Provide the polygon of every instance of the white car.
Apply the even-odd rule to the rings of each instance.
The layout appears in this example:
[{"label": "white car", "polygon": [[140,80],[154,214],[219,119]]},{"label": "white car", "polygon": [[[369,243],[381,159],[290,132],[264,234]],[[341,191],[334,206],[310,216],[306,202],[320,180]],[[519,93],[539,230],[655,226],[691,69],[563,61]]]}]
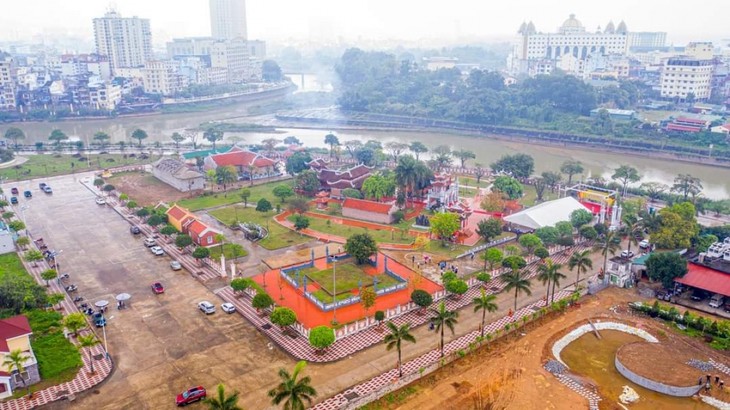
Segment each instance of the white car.
[{"label": "white car", "polygon": [[170,262],[170,266],[172,270],[177,271],[181,270],[182,268],[182,264],[181,266],[180,262],[174,260]]},{"label": "white car", "polygon": [[642,249],[646,249],[650,248],[651,245],[649,240],[645,239],[639,243],[639,247]]},{"label": "white car", "polygon": [[632,251],[628,250],[623,250],[620,255],[623,258],[631,258],[635,255],[634,254]]},{"label": "white car", "polygon": [[215,313],[215,307],[211,302],[207,301],[202,301],[198,303],[198,307],[200,311],[206,314],[206,315]]},{"label": "white car", "polygon": [[97,205],[105,205],[106,203],[105,199],[101,197],[97,197],[95,201]]},{"label": "white car", "polygon": [[230,314],[236,312],[236,310],[235,306],[231,303],[226,302],[226,303],[221,304],[221,309],[225,312]]},{"label": "white car", "polygon": [[165,254],[164,250],[160,247],[158,246],[154,246],[149,248],[152,253],[157,256],[161,256]]},{"label": "white car", "polygon": [[152,247],[156,245],[156,241],[155,238],[151,237],[146,237],[143,242],[145,246],[150,247]]}]

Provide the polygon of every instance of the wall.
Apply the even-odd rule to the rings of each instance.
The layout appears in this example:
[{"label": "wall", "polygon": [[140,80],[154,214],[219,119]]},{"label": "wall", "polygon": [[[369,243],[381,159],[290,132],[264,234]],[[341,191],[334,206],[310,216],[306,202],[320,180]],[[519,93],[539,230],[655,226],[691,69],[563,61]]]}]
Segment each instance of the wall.
[{"label": "wall", "polygon": [[645,388],[658,392],[672,396],[681,397],[690,397],[696,394],[703,386],[701,385],[694,385],[687,387],[683,387],[673,386],[654,381],[636,374],[624,366],[616,354],[615,361],[615,366],[619,373],[631,381]]},{"label": "wall", "polygon": [[392,221],[392,214],[382,214],[364,211],[356,209],[342,207],[342,216],[345,217],[357,219],[384,224],[390,224]]}]

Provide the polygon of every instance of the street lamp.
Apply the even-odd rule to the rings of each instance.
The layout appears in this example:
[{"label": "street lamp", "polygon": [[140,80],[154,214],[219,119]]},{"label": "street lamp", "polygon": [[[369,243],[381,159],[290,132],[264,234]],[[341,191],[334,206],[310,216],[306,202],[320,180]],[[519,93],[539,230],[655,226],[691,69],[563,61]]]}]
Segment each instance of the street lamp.
[{"label": "street lamp", "polygon": [[21,219],[24,225],[25,225],[26,235],[27,237],[28,235],[28,229],[25,217],[25,210],[29,208],[29,205],[23,205],[20,207],[21,215]]},{"label": "street lamp", "polygon": [[61,254],[63,251],[64,250],[60,250],[56,252],[53,252],[53,262],[54,268],[60,275],[60,271],[59,271],[56,259],[57,255]]},{"label": "street lamp", "polygon": [[104,348],[106,357],[109,361],[110,357],[108,350],[107,340],[106,333],[105,329],[107,324],[105,316],[104,317],[105,308],[102,308],[101,311],[102,319],[103,317],[104,326],[102,326],[103,337],[104,341]]},{"label": "street lamp", "polygon": [[336,314],[337,299],[336,284],[336,268],[337,256],[335,255],[331,257],[333,265],[333,301],[334,305],[333,312],[333,324],[337,323]]}]

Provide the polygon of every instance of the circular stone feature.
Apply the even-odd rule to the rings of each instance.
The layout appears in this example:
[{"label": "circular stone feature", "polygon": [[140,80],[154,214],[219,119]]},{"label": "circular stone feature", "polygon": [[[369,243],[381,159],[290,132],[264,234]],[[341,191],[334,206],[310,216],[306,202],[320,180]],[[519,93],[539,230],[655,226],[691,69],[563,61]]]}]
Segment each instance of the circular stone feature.
[{"label": "circular stone feature", "polygon": [[705,374],[699,370],[686,364],[692,357],[677,347],[669,344],[663,344],[648,343],[641,341],[627,344],[619,348],[616,354],[616,360],[631,372],[639,376],[668,386],[685,387],[698,386],[698,379]]}]

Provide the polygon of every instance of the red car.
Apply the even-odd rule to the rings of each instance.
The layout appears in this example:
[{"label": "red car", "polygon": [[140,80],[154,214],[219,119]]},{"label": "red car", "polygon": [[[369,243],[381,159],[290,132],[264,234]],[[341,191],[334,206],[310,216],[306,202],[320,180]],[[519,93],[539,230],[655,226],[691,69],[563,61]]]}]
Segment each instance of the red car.
[{"label": "red car", "polygon": [[17,187],[13,187],[12,189],[11,187],[11,193],[14,195],[18,195],[19,193],[19,191]]},{"label": "red car", "polygon": [[207,393],[204,387],[198,386],[189,389],[177,395],[176,400],[176,404],[178,407],[187,405],[188,404],[205,399],[207,397]]},{"label": "red car", "polygon": [[162,284],[158,282],[154,283],[151,286],[152,291],[156,294],[160,294],[164,293],[164,288]]}]

